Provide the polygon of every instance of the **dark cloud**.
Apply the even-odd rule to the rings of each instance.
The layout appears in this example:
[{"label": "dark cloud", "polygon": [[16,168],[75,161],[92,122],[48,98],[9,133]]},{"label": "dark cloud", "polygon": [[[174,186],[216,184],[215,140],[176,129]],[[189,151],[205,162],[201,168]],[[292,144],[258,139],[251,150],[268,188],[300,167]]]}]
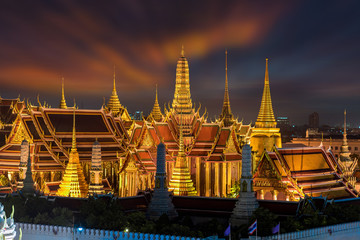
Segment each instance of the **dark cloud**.
[{"label": "dark cloud", "polygon": [[265,57],[270,57],[270,77],[273,102],[276,115],[285,115],[297,123],[305,123],[310,112],[317,111],[331,124],[341,121],[342,108],[349,108],[349,119],[358,125],[356,121],[360,116],[355,106],[360,102],[358,91],[360,87],[357,71],[359,65],[360,41],[359,27],[360,22],[359,5],[356,1],[167,1],[1,1],[0,6],[0,93],[2,97],[15,97],[20,93],[24,97],[35,99],[37,94],[55,107],[59,99],[61,77],[65,76],[66,94],[69,99],[76,98],[82,107],[99,108],[103,102],[103,97],[111,95],[113,66],[116,65],[117,84],[120,100],[130,111],[141,110],[147,113],[152,106],[155,84],[159,84],[159,99],[162,104],[171,101],[174,89],[176,64],[181,44],[185,45],[186,54],[190,63],[190,76],[192,96],[195,102],[202,102],[207,108],[210,116],[219,115],[222,103],[224,82],[224,48],[229,48],[229,79],[231,102],[234,114],[248,122],[255,119],[259,108],[263,82]]}]

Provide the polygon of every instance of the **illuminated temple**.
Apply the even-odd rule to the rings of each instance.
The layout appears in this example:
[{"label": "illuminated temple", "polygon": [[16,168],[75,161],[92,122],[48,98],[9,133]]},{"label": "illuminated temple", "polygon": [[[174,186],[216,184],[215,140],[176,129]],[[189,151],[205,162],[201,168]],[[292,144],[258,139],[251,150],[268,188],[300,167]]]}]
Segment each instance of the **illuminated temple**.
[{"label": "illuminated temple", "polygon": [[165,147],[165,161],[167,188],[176,195],[216,197],[227,197],[235,183],[241,181],[243,146],[249,142],[252,149],[251,160],[254,191],[257,199],[286,200],[297,200],[307,195],[335,198],[358,197],[358,182],[354,174],[358,160],[349,158],[345,131],[342,158],[336,159],[330,150],[323,147],[282,148],[280,129],[276,127],[275,117],[271,99],[268,61],[266,58],[264,85],[258,117],[254,126],[238,121],[231,112],[228,80],[227,51],[225,61],[225,86],[223,106],[219,118],[214,121],[208,121],[206,110],[201,111],[201,104],[197,109],[191,99],[189,64],[183,47],[176,66],[175,89],[171,105],[161,109],[158,100],[158,92],[156,88],[154,105],[149,115],[142,120],[133,120],[117,95],[115,71],[113,81],[113,88],[107,104],[96,110],[82,109],[67,106],[63,81],[59,108],[51,108],[46,102],[34,104],[17,99],[0,99],[0,172],[9,179],[9,185],[0,188],[15,191],[22,188],[27,161],[21,158],[21,145],[24,139],[29,146],[28,153],[32,175],[36,188],[45,194],[76,197],[85,197],[95,194],[111,193],[118,196],[135,196],[138,192],[154,188],[157,159],[157,145],[163,143]]}]

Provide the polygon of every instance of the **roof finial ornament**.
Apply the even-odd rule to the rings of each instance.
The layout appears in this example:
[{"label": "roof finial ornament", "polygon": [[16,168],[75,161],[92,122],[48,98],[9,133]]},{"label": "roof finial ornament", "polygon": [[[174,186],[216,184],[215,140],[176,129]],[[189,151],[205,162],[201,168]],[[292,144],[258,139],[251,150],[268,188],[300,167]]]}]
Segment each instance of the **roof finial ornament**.
[{"label": "roof finial ornament", "polygon": [[62,91],[60,104],[59,108],[62,109],[67,109],[67,108],[64,92],[64,77],[62,77]]},{"label": "roof finial ornament", "polygon": [[114,67],[113,80],[113,96],[115,92],[116,94],[116,68],[114,63]]},{"label": "roof finial ornament", "polygon": [[346,127],[347,129],[346,124],[346,108],[344,111],[344,137],[346,137],[347,132],[346,131]]},{"label": "roof finial ornament", "polygon": [[73,116],[73,123],[72,138],[72,147],[71,151],[75,151],[77,150],[76,145],[76,135],[75,120],[75,114],[76,116],[75,111],[76,107],[75,98],[74,100]]},{"label": "roof finial ornament", "polygon": [[321,140],[320,147],[323,147],[323,139],[324,141],[323,136],[323,132],[321,132],[322,136]]},{"label": "roof finial ornament", "polygon": [[184,45],[182,44],[181,57],[184,57],[185,56],[184,51]]}]

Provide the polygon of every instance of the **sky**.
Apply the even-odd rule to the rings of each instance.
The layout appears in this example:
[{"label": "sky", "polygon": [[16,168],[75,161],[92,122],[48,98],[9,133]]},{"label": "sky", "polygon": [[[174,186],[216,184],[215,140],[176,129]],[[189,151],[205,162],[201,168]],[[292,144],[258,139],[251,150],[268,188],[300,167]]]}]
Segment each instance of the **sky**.
[{"label": "sky", "polygon": [[275,117],[287,116],[292,124],[308,124],[308,116],[313,112],[319,112],[320,124],[340,125],[343,120],[343,110],[347,109],[347,117],[352,126],[360,126],[360,83],[359,79],[360,55],[360,1],[355,1],[213,1],[167,1],[163,0],[145,1],[136,0],[126,1],[54,1],[0,1],[0,97],[5,98],[21,97],[37,105],[37,97],[55,108],[59,105],[61,90],[61,78],[65,79],[65,94],[68,105],[72,105],[74,98],[79,108],[99,109],[111,94],[114,68],[115,64],[117,91],[121,103],[132,113],[139,110],[148,115],[154,102],[156,83],[158,87],[160,106],[172,101],[175,88],[175,77],[176,63],[183,45],[189,62],[191,95],[196,106],[202,105],[201,112],[207,109],[210,121],[220,115],[224,92],[225,68],[225,49],[228,49],[228,69],[230,100],[233,114],[245,123],[255,122],[259,109],[263,88],[265,65],[265,58],[269,58],[270,86]]}]

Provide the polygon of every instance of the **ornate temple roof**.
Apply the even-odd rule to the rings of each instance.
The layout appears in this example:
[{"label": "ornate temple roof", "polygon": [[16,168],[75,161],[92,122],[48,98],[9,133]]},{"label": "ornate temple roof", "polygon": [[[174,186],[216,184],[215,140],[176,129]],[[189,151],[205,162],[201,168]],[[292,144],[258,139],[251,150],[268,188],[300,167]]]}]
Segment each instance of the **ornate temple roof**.
[{"label": "ornate temple roof", "polygon": [[[18,171],[20,159],[20,146],[21,142],[24,138],[31,143],[31,150],[34,155],[34,167],[33,171],[62,170],[65,168],[65,164],[68,160],[72,142],[72,123],[73,109],[56,109],[39,106],[40,107],[29,106],[25,109],[22,109],[15,121],[14,128],[9,135],[6,142],[0,149],[0,166],[2,170]],[[93,142],[98,139],[102,146],[102,161],[114,161],[120,155],[126,151],[129,138],[124,122],[120,116],[115,116],[103,109],[97,110],[83,110],[75,109],[75,113],[77,121],[76,137],[77,145],[77,150],[80,157],[80,161],[91,161],[91,150]]]},{"label": "ornate temple roof", "polygon": [[257,167],[257,170],[254,176],[254,182],[256,183],[257,179],[265,176],[261,170],[263,164],[269,161],[272,167],[273,174],[279,177],[283,183],[287,183],[287,189],[298,197],[304,197],[305,194],[313,196],[326,196],[330,199],[337,198],[355,197],[359,194],[352,185],[343,176],[343,174],[336,160],[331,151],[327,151],[323,148],[319,147],[287,148],[280,148],[278,149],[274,147],[273,151],[264,152]]}]

